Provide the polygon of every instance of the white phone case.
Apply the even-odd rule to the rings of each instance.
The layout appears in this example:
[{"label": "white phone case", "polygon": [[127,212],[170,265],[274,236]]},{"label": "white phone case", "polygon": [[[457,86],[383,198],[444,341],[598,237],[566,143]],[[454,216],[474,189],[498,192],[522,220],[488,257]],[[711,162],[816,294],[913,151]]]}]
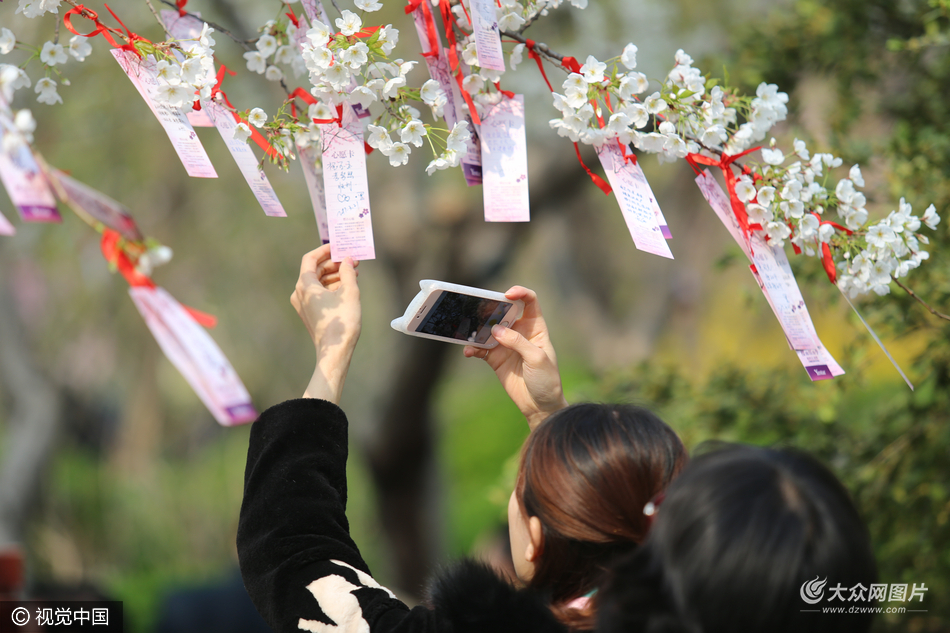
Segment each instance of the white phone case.
[{"label": "white phone case", "polygon": [[421,332],[411,331],[408,326],[429,295],[436,290],[446,291],[514,304],[512,310],[507,313],[506,320],[512,323],[522,316],[525,304],[520,300],[512,300],[505,297],[504,293],[496,292],[478,288],[434,280],[420,280],[420,291],[409,304],[403,316],[393,320],[390,324],[394,330],[415,336],[464,345],[470,345],[484,349],[491,349],[499,343],[493,338],[489,338],[487,342],[483,344],[475,343],[463,340],[456,340]]}]

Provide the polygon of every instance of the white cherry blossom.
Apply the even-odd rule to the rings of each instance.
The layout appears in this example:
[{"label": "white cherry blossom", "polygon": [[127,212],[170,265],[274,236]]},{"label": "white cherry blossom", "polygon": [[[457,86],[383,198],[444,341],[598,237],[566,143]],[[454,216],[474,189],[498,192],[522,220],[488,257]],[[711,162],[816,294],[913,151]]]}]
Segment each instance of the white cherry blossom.
[{"label": "white cherry blossom", "polygon": [[274,54],[277,48],[277,41],[275,37],[269,34],[263,34],[258,39],[256,43],[256,47],[263,57],[267,58]]},{"label": "white cherry blossom", "polygon": [[336,19],[335,23],[342,35],[347,36],[353,35],[361,30],[362,26],[362,21],[358,15],[348,10],[344,9],[341,13],[341,17]]},{"label": "white cherry blossom", "polygon": [[52,105],[63,102],[57,91],[57,82],[47,77],[45,77],[38,80],[34,88],[34,92],[38,94],[37,101],[48,105]]},{"label": "white cherry blossom", "polygon": [[268,117],[264,111],[259,107],[255,107],[248,113],[248,122],[258,128],[263,127],[267,122]]},{"label": "white cherry blossom", "polygon": [[597,60],[594,56],[588,56],[586,62],[580,69],[580,73],[588,84],[596,84],[605,81],[604,71],[606,70],[606,64]]},{"label": "white cherry blossom", "polygon": [[0,28],[0,54],[5,55],[11,52],[14,48],[16,44],[16,39],[14,34],[10,29],[3,27],[5,28]]},{"label": "white cherry blossom", "polygon": [[180,108],[194,101],[195,89],[191,86],[179,83],[175,84],[166,83],[159,86],[156,93],[159,100],[173,107]]},{"label": "white cherry blossom", "polygon": [[625,46],[620,57],[621,63],[629,70],[635,69],[637,64],[636,55],[638,51],[638,47],[631,43],[630,43]]},{"label": "white cherry blossom", "polygon": [[321,47],[326,45],[330,40],[333,33],[329,26],[318,20],[314,20],[312,28],[307,31],[306,35],[313,47]]},{"label": "white cherry blossom", "polygon": [[76,35],[69,39],[69,54],[75,59],[80,62],[85,61],[86,57],[92,53],[92,47],[89,42],[89,38],[80,35]]},{"label": "white cherry blossom", "polygon": [[498,21],[499,30],[509,32],[518,31],[525,22],[525,20],[522,16],[515,12],[506,12]]},{"label": "white cherry blossom", "polygon": [[239,122],[235,127],[232,137],[236,140],[246,142],[251,134],[251,130],[247,123],[243,122]]},{"label": "white cherry blossom", "polygon": [[60,44],[56,44],[51,41],[44,42],[44,44],[40,53],[40,61],[46,65],[53,66],[66,63],[68,59],[64,47]]},{"label": "white cherry blossom", "polygon": [[427,131],[423,123],[417,119],[413,119],[400,130],[400,140],[404,143],[409,143],[420,148],[423,144],[423,137],[427,135]]},{"label": "white cherry blossom", "polygon": [[247,62],[247,67],[249,71],[254,72],[258,74],[262,74],[266,71],[267,63],[265,56],[258,51],[248,51],[243,54],[243,56]]},{"label": "white cherry blossom", "polygon": [[373,12],[377,11],[381,9],[383,5],[376,0],[355,0],[354,5],[361,10],[369,12]]}]

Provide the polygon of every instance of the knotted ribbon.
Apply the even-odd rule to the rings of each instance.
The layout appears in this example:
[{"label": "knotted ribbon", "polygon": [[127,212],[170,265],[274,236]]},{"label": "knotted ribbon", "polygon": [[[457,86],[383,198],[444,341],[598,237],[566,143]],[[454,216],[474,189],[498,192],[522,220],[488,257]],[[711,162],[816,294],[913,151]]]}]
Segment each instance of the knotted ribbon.
[{"label": "knotted ribbon", "polygon": [[[99,19],[98,13],[80,4],[72,8],[64,14],[63,21],[66,28],[74,34],[89,38],[101,33],[106,40],[117,49],[131,51],[141,59],[142,55],[135,46],[135,41],[151,42],[128,29],[108,5],[104,5],[109,12],[119,23],[125,31],[124,36],[120,30],[104,25]],[[77,15],[90,20],[96,25],[95,29],[87,34],[79,33],[72,24],[72,15]],[[113,32],[126,39],[126,44],[119,44],[113,36]]]},{"label": "knotted ribbon", "polygon": [[[156,285],[150,277],[137,270],[128,255],[121,246],[122,238],[119,233],[111,229],[105,229],[101,239],[100,245],[104,258],[121,273],[131,287],[142,287],[154,289]],[[218,320],[213,315],[203,312],[182,304],[182,306],[197,323],[209,329],[216,326]]]},{"label": "knotted ribbon", "polygon": [[[226,68],[226,66],[222,64],[216,76],[216,83],[211,92],[211,99],[214,99],[218,94],[228,107],[231,114],[236,122],[242,123],[243,121],[236,111],[236,109],[229,100],[227,94],[220,88],[226,73],[233,76],[237,73]],[[249,125],[252,140],[271,158],[275,158],[279,155],[276,149],[274,149],[264,136],[253,126]]]},{"label": "knotted ribbon", "polygon": [[720,168],[723,172],[732,209],[737,220],[744,233],[748,236],[751,230],[748,215],[744,203],[739,200],[735,190],[737,179],[731,165],[738,159],[752,152],[757,151],[761,147],[755,147],[732,156],[723,153],[719,160],[696,153],[691,153],[686,156],[687,160],[697,174],[701,173],[696,164],[701,164]]}]

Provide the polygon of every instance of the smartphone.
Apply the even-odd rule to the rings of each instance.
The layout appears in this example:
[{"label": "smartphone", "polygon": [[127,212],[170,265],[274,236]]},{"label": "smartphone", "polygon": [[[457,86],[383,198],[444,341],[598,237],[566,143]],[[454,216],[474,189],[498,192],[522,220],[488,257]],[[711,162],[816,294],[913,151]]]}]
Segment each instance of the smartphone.
[{"label": "smartphone", "polygon": [[498,343],[491,335],[491,327],[498,324],[508,327],[520,317],[523,311],[523,301],[506,299],[504,294],[486,290],[431,280],[420,281],[421,290],[402,317],[392,322],[394,328],[407,334],[487,349],[495,347]]}]

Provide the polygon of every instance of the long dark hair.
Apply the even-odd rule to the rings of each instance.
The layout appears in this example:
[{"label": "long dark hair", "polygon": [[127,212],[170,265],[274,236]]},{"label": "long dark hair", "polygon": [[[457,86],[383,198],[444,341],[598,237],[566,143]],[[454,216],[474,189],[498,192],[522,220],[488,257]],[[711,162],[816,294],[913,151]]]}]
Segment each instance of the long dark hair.
[{"label": "long dark hair", "polygon": [[649,410],[632,405],[578,404],[562,410],[543,422],[529,437],[523,449],[515,495],[526,517],[539,517],[544,539],[529,586],[549,594],[555,614],[568,625],[580,629],[593,629],[593,608],[580,610],[569,608],[568,603],[598,587],[610,561],[631,550],[644,539],[650,525],[642,509],[656,495],[664,490],[685,464],[687,453],[677,434]]},{"label": "long dark hair", "polygon": [[821,607],[803,600],[805,582],[826,580],[828,589],[839,584],[849,588],[861,583],[866,588],[876,580],[876,568],[867,531],[846,490],[829,470],[806,454],[791,451],[734,446],[695,457],[667,492],[650,535],[639,550],[620,563],[602,591],[598,622],[598,633],[631,633],[651,631],[714,633],[738,631],[780,633],[864,632],[870,628],[871,615],[812,613]]}]

